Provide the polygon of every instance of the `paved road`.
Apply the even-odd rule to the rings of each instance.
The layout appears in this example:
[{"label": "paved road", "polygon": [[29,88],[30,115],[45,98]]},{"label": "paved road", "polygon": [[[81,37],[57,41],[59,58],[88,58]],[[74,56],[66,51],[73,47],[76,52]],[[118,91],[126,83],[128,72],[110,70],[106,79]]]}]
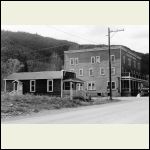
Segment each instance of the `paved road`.
[{"label": "paved road", "polygon": [[46,124],[52,124],[56,123],[67,124],[93,124],[91,123],[97,124],[101,123],[103,124],[112,123],[110,124],[125,123],[133,123],[142,124],[149,123],[149,99],[148,97],[144,98],[143,97],[139,98],[127,98],[129,99],[123,98],[121,102],[118,102],[100,105],[82,107],[78,108],[68,109],[64,109],[52,112],[48,111],[44,113],[40,113],[33,116],[29,116],[25,118],[16,118],[16,120],[7,121],[2,123],[25,123]]}]

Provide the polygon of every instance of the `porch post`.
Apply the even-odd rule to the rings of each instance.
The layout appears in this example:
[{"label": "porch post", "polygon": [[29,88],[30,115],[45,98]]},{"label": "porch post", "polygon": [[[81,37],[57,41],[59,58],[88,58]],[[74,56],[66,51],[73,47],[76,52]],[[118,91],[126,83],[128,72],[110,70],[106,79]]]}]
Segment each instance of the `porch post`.
[{"label": "porch post", "polygon": [[131,84],[130,73],[129,74],[129,94],[131,94]]},{"label": "porch post", "polygon": [[63,80],[61,78],[61,99],[63,96]]},{"label": "porch post", "polygon": [[73,94],[72,87],[72,82],[70,82],[70,100],[74,99],[73,98]]},{"label": "porch post", "polygon": [[6,86],[6,80],[4,80],[4,92],[6,92],[7,91]]}]

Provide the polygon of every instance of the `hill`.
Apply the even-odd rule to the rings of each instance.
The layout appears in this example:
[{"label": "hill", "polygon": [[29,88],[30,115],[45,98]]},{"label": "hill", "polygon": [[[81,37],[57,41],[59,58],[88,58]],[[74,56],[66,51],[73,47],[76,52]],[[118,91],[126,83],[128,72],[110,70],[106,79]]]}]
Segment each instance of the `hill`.
[{"label": "hill", "polygon": [[[19,32],[1,31],[1,80],[10,73],[13,72],[26,72],[31,71],[29,72],[36,71],[59,70],[63,69],[64,57],[64,51],[68,51],[70,49],[82,49],[107,46],[103,44],[101,45],[80,45],[80,44],[64,40],[59,40],[48,37],[44,37],[37,34],[32,34],[23,32]],[[142,56],[142,72],[148,74],[149,74],[149,54],[146,54],[138,53],[138,55]],[[3,87],[3,85],[0,86]]]}]

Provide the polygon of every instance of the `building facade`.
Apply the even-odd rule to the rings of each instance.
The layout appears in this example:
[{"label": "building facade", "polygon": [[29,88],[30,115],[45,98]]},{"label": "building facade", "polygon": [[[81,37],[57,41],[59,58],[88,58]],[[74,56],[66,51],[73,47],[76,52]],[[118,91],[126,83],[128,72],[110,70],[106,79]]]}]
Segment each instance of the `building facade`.
[{"label": "building facade", "polygon": [[68,94],[71,98],[76,95],[80,93],[78,92],[76,92],[76,85],[78,84],[82,84],[83,82],[83,81],[77,78],[75,73],[66,71],[64,70],[60,70],[62,71],[51,71],[33,72],[26,72],[14,73],[10,75],[6,78],[4,79],[5,81],[5,92],[11,93],[14,94],[21,94],[19,95],[26,94],[43,95],[56,96],[61,97],[68,96]]},{"label": "building facade", "polygon": [[[75,72],[77,77],[85,82],[84,86],[78,85],[78,89],[80,90],[84,90],[88,91],[91,95],[92,96],[104,96],[109,95],[109,60],[108,49],[109,48],[106,47],[102,48],[97,48],[89,49],[75,50],[65,51],[64,56],[64,68],[65,70]],[[111,46],[111,64],[112,86],[112,95],[115,96],[131,95],[135,95],[137,94],[140,87],[143,83],[147,82],[145,77],[141,75],[141,57],[140,57],[135,53],[128,48],[124,46]]]}]

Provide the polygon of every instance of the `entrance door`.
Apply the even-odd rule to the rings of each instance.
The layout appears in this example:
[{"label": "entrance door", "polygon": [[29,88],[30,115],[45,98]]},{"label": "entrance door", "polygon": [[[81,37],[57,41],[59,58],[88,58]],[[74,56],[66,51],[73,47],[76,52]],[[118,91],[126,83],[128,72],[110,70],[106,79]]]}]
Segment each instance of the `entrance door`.
[{"label": "entrance door", "polygon": [[13,91],[17,91],[18,87],[18,83],[19,82],[15,81],[13,83]]},{"label": "entrance door", "polygon": [[13,84],[13,91],[19,93],[17,94],[22,94],[22,90],[23,90],[22,86],[22,82],[18,81],[14,81]]}]

